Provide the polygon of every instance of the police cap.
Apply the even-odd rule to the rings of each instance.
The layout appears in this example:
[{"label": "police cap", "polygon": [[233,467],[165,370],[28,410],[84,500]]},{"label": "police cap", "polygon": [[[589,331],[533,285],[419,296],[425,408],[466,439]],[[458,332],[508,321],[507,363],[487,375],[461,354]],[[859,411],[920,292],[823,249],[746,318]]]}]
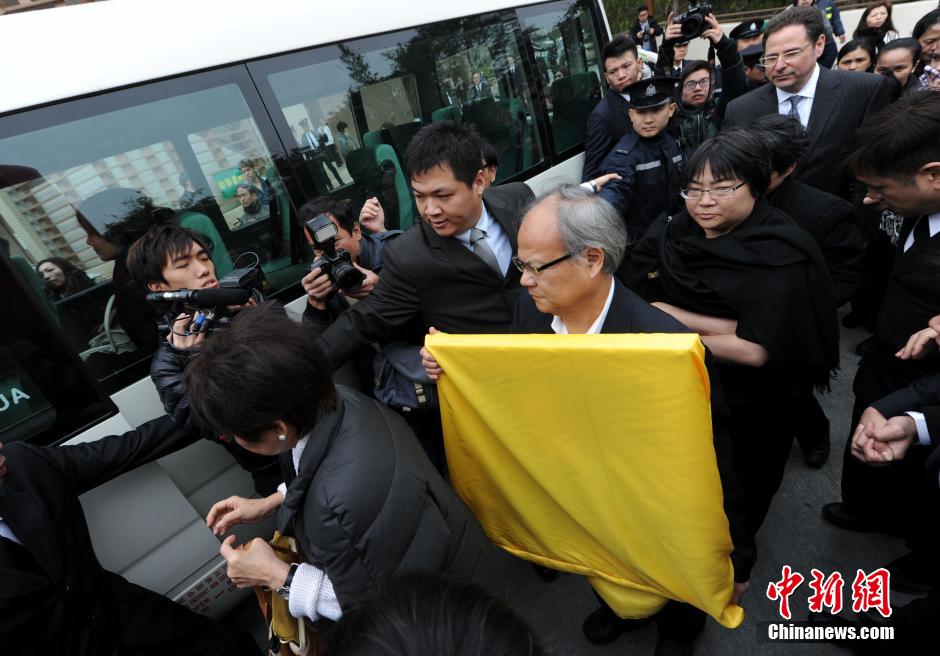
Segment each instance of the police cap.
[{"label": "police cap", "polygon": [[625,88],[624,92],[629,94],[631,106],[638,109],[657,107],[674,101],[674,93],[679,80],[677,78],[662,76],[653,76],[639,81]]},{"label": "police cap", "polygon": [[761,35],[766,23],[765,19],[755,19],[748,21],[742,22],[730,31],[729,36],[732,39],[749,38]]}]

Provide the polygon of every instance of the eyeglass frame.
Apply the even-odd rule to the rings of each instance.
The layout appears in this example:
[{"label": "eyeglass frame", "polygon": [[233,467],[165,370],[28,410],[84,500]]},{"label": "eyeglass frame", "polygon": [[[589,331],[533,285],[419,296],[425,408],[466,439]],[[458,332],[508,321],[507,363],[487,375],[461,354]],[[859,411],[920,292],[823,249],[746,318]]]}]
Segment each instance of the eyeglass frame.
[{"label": "eyeglass frame", "polygon": [[540,276],[542,272],[555,265],[573,257],[578,254],[575,252],[570,252],[562,256],[537,267],[531,265],[521,260],[517,255],[513,255],[511,259],[513,264],[522,275],[528,271],[536,280]]},{"label": "eyeglass frame", "polygon": [[771,68],[776,65],[777,61],[782,58],[785,64],[789,64],[796,60],[808,47],[815,45],[815,44],[811,42],[798,49],[792,49],[777,55],[763,56],[758,59],[758,61],[765,69],[769,67]]},{"label": "eyeglass frame", "polygon": [[[713,199],[720,198],[730,198],[734,197],[734,192],[748,184],[747,182],[743,182],[733,187],[716,187],[714,190],[710,188],[706,189],[689,189],[691,188],[680,189],[680,196],[687,200],[697,201],[702,199],[706,193]],[[731,190],[727,195],[717,195],[712,192],[720,189],[723,190]],[[701,195],[697,197],[692,197],[687,194],[691,191],[697,192]]]},{"label": "eyeglass frame", "polygon": [[683,83],[683,88],[688,91],[691,91],[698,87],[705,89],[706,83],[711,84],[711,76],[709,76],[702,78],[699,80],[688,80]]}]

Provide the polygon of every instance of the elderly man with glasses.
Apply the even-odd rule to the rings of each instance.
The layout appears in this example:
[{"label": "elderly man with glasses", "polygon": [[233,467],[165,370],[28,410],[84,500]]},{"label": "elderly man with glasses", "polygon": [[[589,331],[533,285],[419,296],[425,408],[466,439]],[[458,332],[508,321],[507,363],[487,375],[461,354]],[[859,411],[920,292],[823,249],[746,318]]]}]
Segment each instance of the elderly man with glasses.
[{"label": "elderly man with glasses", "polygon": [[[646,302],[620,282],[614,275],[625,252],[626,230],[622,220],[611,205],[582,187],[565,185],[533,202],[524,214],[518,237],[518,251],[512,262],[522,274],[520,284],[529,292],[518,297],[510,332],[528,334],[671,333],[688,331],[681,323]],[[735,571],[735,590],[732,602],[737,603],[746,589],[755,554],[753,539],[744,527],[744,507],[737,480],[732,472],[725,424],[727,413],[711,358],[707,355],[712,394],[711,398],[715,447],[734,550],[731,556]],[[659,627],[657,654],[668,648],[671,642],[689,648],[706,623],[704,613],[687,604],[672,601],[653,617]],[[623,633],[647,625],[650,619],[621,619],[601,600],[601,606],[586,618],[582,627],[586,637],[592,644],[607,644]],[[429,376],[436,379],[444,373],[428,350],[422,349],[422,359]]]},{"label": "elderly man with glasses", "polygon": [[808,130],[811,145],[800,161],[794,177],[804,183],[847,199],[851,199],[850,182],[838,165],[839,153],[866,117],[886,107],[890,101],[887,80],[882,76],[844,72],[819,66],[816,59],[822,54],[826,40],[822,15],[816,7],[793,7],[769,20],[763,36],[764,53],[760,60],[769,83],[730,102],[725,110],[724,127],[746,127],[760,116],[777,113],[795,118]]}]

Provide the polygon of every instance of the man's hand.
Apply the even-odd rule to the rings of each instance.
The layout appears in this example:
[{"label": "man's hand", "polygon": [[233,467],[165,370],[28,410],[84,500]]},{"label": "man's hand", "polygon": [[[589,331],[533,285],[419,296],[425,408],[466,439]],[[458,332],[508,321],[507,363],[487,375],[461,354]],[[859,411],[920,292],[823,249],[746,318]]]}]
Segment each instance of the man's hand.
[{"label": "man's hand", "polygon": [[237,536],[232,535],[227,537],[221,545],[220,553],[228,563],[227,574],[236,586],[240,588],[246,587],[263,586],[276,591],[283,586],[290,569],[290,565],[280,560],[266,541],[260,538],[256,538],[240,547],[233,546]]},{"label": "man's hand", "polygon": [[275,493],[263,499],[251,499],[235,496],[230,497],[214,504],[207,515],[206,524],[215,535],[222,535],[234,525],[259,522],[273,514],[283,500],[283,496],[279,492]]},{"label": "man's hand", "polygon": [[915,421],[909,416],[903,415],[891,418],[879,429],[874,430],[870,434],[871,439],[866,442],[863,448],[864,461],[870,464],[883,464],[903,459],[906,455],[907,451],[917,437],[917,430]]},{"label": "man's hand", "polygon": [[701,36],[712,42],[716,46],[724,35],[723,31],[719,23],[713,14],[709,13],[705,18],[706,22],[708,23],[708,27],[703,32]]},{"label": "man's hand", "polygon": [[326,310],[326,299],[334,289],[333,284],[329,277],[318,267],[316,267],[302,278],[301,283],[308,297],[308,303],[317,310]]},{"label": "man's hand", "polygon": [[844,34],[836,36],[838,39],[840,44],[845,44],[846,40],[846,35]]},{"label": "man's hand", "polygon": [[[420,351],[421,360],[424,367],[429,378],[430,378],[436,382],[443,373],[443,370],[425,345]],[[435,327],[430,327],[428,334],[436,334],[439,332]]]},{"label": "man's hand", "polygon": [[372,197],[365,202],[360,212],[359,219],[360,225],[373,233],[385,232],[386,231],[384,210],[381,205],[377,197]]},{"label": "man's hand", "polygon": [[852,437],[850,450],[852,455],[857,459],[866,462],[865,449],[871,447],[871,442],[876,431],[881,428],[887,423],[887,419],[878,411],[872,407],[868,407],[863,413]]},{"label": "man's hand", "polygon": [[664,40],[673,41],[681,37],[682,37],[682,28],[681,24],[673,22],[674,13],[670,13],[667,17],[667,26],[664,32]]},{"label": "man's hand", "polygon": [[642,42],[643,38],[643,32],[642,30],[636,33],[636,37],[637,41]]},{"label": "man's hand", "polygon": [[196,311],[192,315],[185,313],[178,315],[172,324],[171,329],[166,339],[174,347],[180,349],[194,349],[199,347],[205,338],[205,333],[201,332],[194,335],[188,334],[190,326],[201,316],[201,312]]},{"label": "man's hand", "polygon": [[940,316],[931,317],[928,327],[912,335],[908,340],[904,347],[895,354],[898,358],[903,360],[914,359],[921,359],[932,351],[936,350],[940,341]]},{"label": "man's hand", "polygon": [[353,266],[361,272],[366,277],[358,290],[354,292],[340,291],[343,295],[360,300],[368,296],[378,283],[379,279],[378,275],[372,271],[364,268],[353,262]]},{"label": "man's hand", "polygon": [[602,189],[606,184],[612,180],[618,180],[623,179],[621,175],[617,173],[608,173],[597,178],[591,181],[592,188],[598,190]]}]

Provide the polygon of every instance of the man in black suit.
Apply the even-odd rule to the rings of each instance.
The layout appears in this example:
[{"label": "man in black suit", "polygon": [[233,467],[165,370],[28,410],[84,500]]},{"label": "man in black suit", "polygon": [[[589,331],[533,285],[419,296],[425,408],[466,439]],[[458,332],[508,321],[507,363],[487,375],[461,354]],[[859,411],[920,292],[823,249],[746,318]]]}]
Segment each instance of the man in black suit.
[{"label": "man in black suit", "polygon": [[633,130],[628,114],[629,106],[629,97],[624,93],[624,89],[639,80],[643,66],[638,58],[636,43],[628,36],[618,35],[605,45],[602,54],[604,77],[608,85],[608,90],[605,96],[597,105],[588,118],[585,139],[585,156],[582,175],[582,182],[590,181],[608,172],[601,169],[602,164],[610,152],[622,137]]},{"label": "man in black suit", "polygon": [[769,20],[763,36],[764,53],[761,59],[770,84],[765,85],[731,101],[725,110],[724,127],[746,127],[759,116],[775,113],[796,117],[809,133],[810,144],[794,175],[796,179],[822,190],[850,199],[849,180],[845,179],[838,164],[839,154],[863,120],[889,104],[888,85],[883,76],[845,72],[821,67],[815,62],[825,46],[826,39],[821,14],[815,7],[793,7]]},{"label": "man in black suit", "polygon": [[[512,261],[522,274],[521,283],[529,291],[518,298],[510,333],[597,334],[602,333],[660,333],[689,332],[686,328],[672,317],[647,303],[617,280],[614,274],[625,252],[626,232],[623,221],[610,205],[584,188],[564,185],[532,206],[526,214],[519,232],[518,256]],[[714,369],[710,369],[714,441],[719,471],[725,493],[724,500],[734,547],[731,557],[735,571],[735,604],[746,589],[755,557],[754,540],[745,527],[744,504],[731,463],[731,446],[723,425],[727,415]],[[661,628],[656,653],[660,653],[671,642],[691,644],[704,627],[705,614],[684,603],[671,602],[654,617]],[[601,607],[586,618],[582,629],[592,644],[607,644],[625,632],[643,626],[648,620],[621,620],[603,601]],[[422,349],[422,359],[429,376],[435,379],[443,372],[428,350]]]},{"label": "man in black suit", "polygon": [[181,430],[166,416],[121,435],[73,446],[41,447],[18,442],[7,445],[0,452],[0,630],[5,654],[41,653],[98,656],[107,655],[218,654],[235,655],[259,653],[250,635],[230,631],[156,593],[129,582],[117,574],[104,570],[96,557],[78,496],[124,473],[194,443],[199,436]]},{"label": "man in black suit", "polygon": [[384,252],[384,268],[375,289],[368,296],[338,317],[322,334],[321,344],[335,367],[340,365],[365,345],[403,339],[419,344],[430,327],[453,333],[495,333],[507,331],[519,290],[519,274],[509,261],[516,248],[517,227],[515,221],[521,209],[532,199],[532,192],[523,182],[485,188],[485,174],[481,165],[482,140],[471,127],[443,121],[423,128],[410,142],[405,159],[418,209],[423,220],[388,245]]},{"label": "man in black suit", "polygon": [[[908,385],[918,377],[940,372],[940,358],[904,359],[898,357],[911,335],[921,330],[940,308],[940,279],[937,262],[940,256],[940,144],[933,136],[940,133],[940,95],[927,93],[903,97],[861,127],[847,152],[846,166],[869,189],[865,203],[886,207],[905,217],[899,234],[895,264],[873,337],[867,342],[854,382],[855,402],[851,427],[857,427],[865,409],[879,398]],[[924,460],[909,456],[902,461],[879,468],[867,467],[851,457],[851,435],[843,459],[842,502],[824,505],[823,517],[832,524],[852,530],[876,530],[907,533],[905,512],[910,505]]]},{"label": "man in black suit", "polygon": [[471,80],[470,95],[470,100],[480,100],[491,96],[489,85],[485,78],[483,78],[480,72],[473,72]]},{"label": "man in black suit", "polygon": [[648,9],[645,5],[641,5],[637,11],[637,19],[632,26],[630,34],[643,49],[655,53],[658,51],[657,46],[656,37],[663,35],[663,28],[651,17]]}]

